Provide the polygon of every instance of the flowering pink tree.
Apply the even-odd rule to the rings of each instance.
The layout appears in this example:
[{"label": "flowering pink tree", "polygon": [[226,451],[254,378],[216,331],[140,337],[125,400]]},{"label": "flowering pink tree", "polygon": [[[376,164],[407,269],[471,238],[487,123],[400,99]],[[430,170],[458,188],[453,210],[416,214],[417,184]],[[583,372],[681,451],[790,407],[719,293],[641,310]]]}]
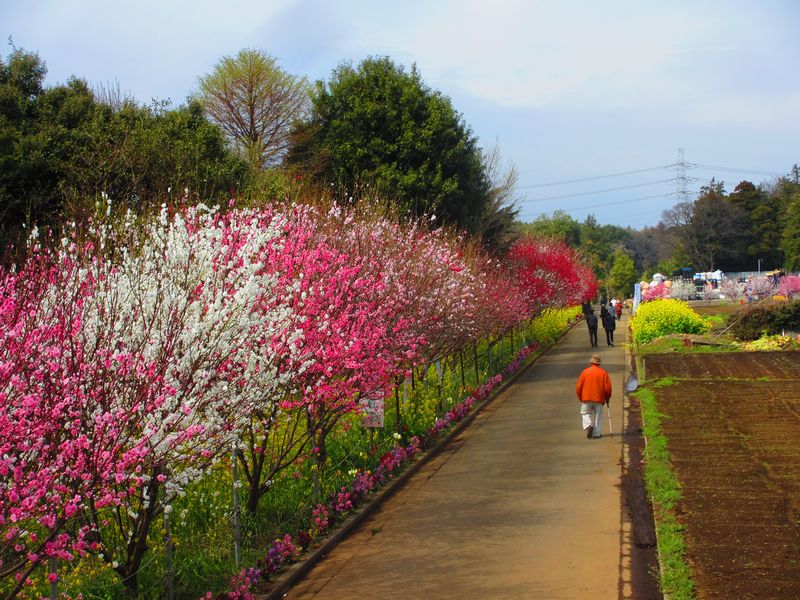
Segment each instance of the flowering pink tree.
[{"label": "flowering pink tree", "polygon": [[[386,342],[392,344],[395,353],[418,349],[418,343],[424,343],[428,357],[440,355],[443,347],[451,345],[454,337],[459,337],[463,329],[470,325],[464,317],[472,307],[477,280],[465,261],[457,240],[440,230],[428,231],[420,221],[398,224],[373,215],[359,215],[359,219],[336,208],[328,214],[328,235],[348,223],[347,233],[335,242],[344,252],[362,254],[373,258],[370,267],[384,284],[377,291],[383,302],[391,304],[394,318],[389,317],[392,329],[401,328],[404,335],[393,335]],[[412,360],[423,359],[413,353],[405,357]]]},{"label": "flowering pink tree", "polygon": [[386,342],[394,344],[387,351],[395,355],[404,367],[399,374],[415,365],[427,365],[454,355],[467,343],[474,342],[490,333],[504,332],[525,316],[517,289],[496,260],[489,259],[462,238],[440,230],[429,231],[424,226],[425,221],[397,224],[373,215],[360,215],[356,218],[340,209],[335,209],[328,216],[336,231],[347,231],[344,235],[336,236],[337,244],[347,253],[361,252],[376,259],[373,263],[384,283],[380,304],[390,307],[388,314],[394,316]]},{"label": "flowering pink tree", "polygon": [[642,292],[642,300],[646,301],[658,299],[669,298],[670,296],[670,288],[666,285],[664,281],[660,281],[655,284],[651,285]]},{"label": "flowering pink tree", "polygon": [[[237,414],[249,412],[290,377],[279,370],[280,360],[293,354],[299,333],[288,329],[290,309],[271,305],[268,311],[256,307],[255,300],[270,295],[277,281],[261,267],[263,247],[280,240],[276,224],[247,211],[223,218],[200,209],[152,224],[135,251],[122,250],[120,259],[113,264],[81,255],[79,249],[68,243],[34,299],[22,322],[22,329],[31,329],[31,322],[47,324],[64,348],[46,349],[47,367],[61,384],[55,389],[36,389],[34,398],[42,406],[58,406],[59,399],[71,405],[54,411],[40,410],[36,417],[64,431],[93,458],[76,457],[71,468],[56,465],[66,490],[78,490],[68,497],[43,492],[34,506],[27,500],[25,514],[13,515],[27,523],[34,519],[63,541],[45,554],[62,556],[72,537],[79,551],[100,550],[135,593],[136,574],[147,547],[146,540],[152,521],[188,483],[202,474],[235,432]],[[9,428],[20,427],[31,392],[10,404]],[[5,453],[21,472],[27,446],[20,440]],[[32,569],[44,557],[15,542],[14,549]],[[33,364],[17,376],[28,388],[40,379]],[[36,477],[52,468],[47,462],[26,461],[25,465]],[[64,517],[73,517],[87,523],[70,536]],[[264,342],[278,338],[287,342],[276,351]],[[27,281],[42,282],[42,277],[22,272]],[[80,392],[64,396],[71,384]],[[5,538],[18,534],[11,528]]]},{"label": "flowering pink tree", "polygon": [[[325,214],[317,214],[320,243],[329,244],[348,258],[349,278],[338,283],[336,293],[323,298],[324,319],[311,319],[311,322],[335,324],[334,330],[321,338],[315,350],[324,360],[315,361],[318,365],[307,372],[304,386],[307,422],[313,432],[315,457],[323,462],[326,455],[326,438],[343,415],[356,409],[358,397],[385,397],[396,377],[422,356],[421,351],[436,351],[429,342],[446,343],[449,319],[458,319],[451,308],[465,290],[447,279],[463,270],[454,261],[455,252],[436,234],[421,231],[418,224],[403,226],[373,215],[354,215],[352,211],[335,206]],[[315,338],[317,332],[310,332],[307,339]],[[452,296],[442,290],[453,290]]]},{"label": "flowering pink tree", "polygon": [[575,251],[562,242],[544,239],[523,238],[512,247],[508,257],[509,266],[512,276],[518,283],[528,303],[528,315],[535,316],[547,307],[563,307],[576,305],[593,297],[597,292],[598,284],[592,272]]},{"label": "flowering pink tree", "polygon": [[278,395],[271,404],[272,411],[257,410],[250,415],[246,438],[246,450],[241,459],[249,488],[247,506],[252,511],[256,510],[259,500],[269,489],[273,476],[308,451],[324,462],[326,436],[341,416],[357,410],[359,393],[384,393],[398,359],[386,350],[391,341],[388,325],[391,305],[380,302],[383,283],[378,276],[378,266],[370,255],[344,252],[330,244],[320,230],[321,215],[308,207],[293,207],[286,215],[284,244],[264,256],[265,270],[274,273],[279,283],[276,299],[292,306],[292,323],[302,335],[297,343],[297,354],[306,362],[301,369],[291,364],[289,387],[276,390]]},{"label": "flowering pink tree", "polygon": [[65,533],[65,527],[76,514],[87,496],[96,493],[103,502],[110,490],[96,474],[89,473],[95,466],[102,470],[110,468],[111,459],[95,451],[91,438],[72,425],[91,401],[91,391],[83,386],[84,380],[93,378],[93,367],[82,360],[82,349],[73,347],[70,340],[81,326],[78,309],[91,291],[91,284],[75,289],[57,305],[43,305],[42,298],[50,287],[63,281],[58,266],[42,262],[23,274],[5,274],[0,285],[0,317],[3,327],[0,342],[0,475],[3,483],[0,487],[0,577],[16,576],[12,597],[22,589],[34,568],[50,556],[68,558],[85,550],[86,528],[72,528],[72,535]]},{"label": "flowering pink tree", "polygon": [[796,298],[800,296],[800,276],[796,275],[787,275],[780,279],[777,290],[781,294],[788,298]]},{"label": "flowering pink tree", "polygon": [[754,297],[763,298],[768,297],[775,293],[777,287],[773,278],[765,276],[758,276],[749,279],[746,285],[746,288],[748,297]]},{"label": "flowering pink tree", "polygon": [[731,279],[724,279],[720,285],[720,290],[725,297],[737,301],[745,297],[745,291],[746,287],[745,284]]}]

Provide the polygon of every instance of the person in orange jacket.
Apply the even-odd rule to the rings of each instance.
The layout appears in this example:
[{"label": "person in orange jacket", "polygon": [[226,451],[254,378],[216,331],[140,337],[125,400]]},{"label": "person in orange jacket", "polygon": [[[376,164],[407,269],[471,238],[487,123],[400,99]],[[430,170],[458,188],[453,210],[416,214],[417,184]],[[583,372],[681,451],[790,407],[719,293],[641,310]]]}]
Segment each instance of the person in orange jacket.
[{"label": "person in orange jacket", "polygon": [[602,434],[602,411],[604,405],[608,406],[612,393],[612,388],[609,374],[600,366],[601,358],[598,353],[591,356],[589,367],[583,370],[576,385],[576,393],[581,405],[581,414],[583,430],[586,431],[587,438],[600,438]]}]

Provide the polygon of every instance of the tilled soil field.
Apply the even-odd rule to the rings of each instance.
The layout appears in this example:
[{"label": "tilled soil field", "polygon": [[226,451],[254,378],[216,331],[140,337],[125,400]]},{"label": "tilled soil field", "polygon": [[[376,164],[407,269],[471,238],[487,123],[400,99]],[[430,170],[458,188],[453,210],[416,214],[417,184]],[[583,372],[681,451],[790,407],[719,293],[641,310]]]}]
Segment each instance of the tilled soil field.
[{"label": "tilled soil field", "polygon": [[699,379],[725,379],[730,378],[741,379],[800,380],[800,352],[744,352],[740,353],[697,354],[672,354],[650,355],[645,358],[645,376],[648,380],[665,377]]},{"label": "tilled soil field", "polygon": [[672,355],[647,356],[647,378],[674,377],[682,380],[657,389],[658,409],[667,416],[662,422],[674,470],[683,490],[678,517],[686,527],[687,554],[697,585],[698,599],[800,598],[800,423],[800,352],[771,353]]}]

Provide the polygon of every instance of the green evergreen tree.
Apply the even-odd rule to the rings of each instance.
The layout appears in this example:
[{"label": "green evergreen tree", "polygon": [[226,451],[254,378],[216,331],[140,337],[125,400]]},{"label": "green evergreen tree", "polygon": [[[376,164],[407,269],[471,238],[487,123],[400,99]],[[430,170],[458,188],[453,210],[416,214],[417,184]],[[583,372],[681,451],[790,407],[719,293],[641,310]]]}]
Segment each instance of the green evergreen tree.
[{"label": "green evergreen tree", "polygon": [[525,235],[530,235],[534,237],[546,237],[560,240],[574,248],[579,248],[581,245],[581,224],[562,210],[558,210],[553,212],[551,216],[541,215],[531,223],[521,224],[520,228]]},{"label": "green evergreen tree", "polygon": [[786,214],[786,225],[783,233],[782,248],[784,255],[784,264],[787,271],[800,271],[800,191],[798,191],[789,205]]},{"label": "green evergreen tree", "polygon": [[0,248],[24,247],[25,236],[33,225],[58,231],[63,221],[75,219],[92,210],[96,199],[102,193],[138,211],[146,211],[174,197],[182,197],[187,188],[192,199],[201,198],[205,201],[222,201],[245,183],[248,167],[227,150],[222,131],[206,119],[200,106],[195,103],[172,109],[165,102],[142,108],[131,101],[112,106],[98,101],[84,80],[72,77],[66,84],[45,88],[43,83],[47,68],[37,54],[15,49],[5,62],[0,60],[0,233]]},{"label": "green evergreen tree", "polygon": [[634,261],[626,251],[620,249],[615,252],[613,256],[613,263],[609,273],[608,284],[611,290],[612,294],[623,297],[631,297],[633,294],[633,288],[639,279],[638,274],[635,269]]},{"label": "green evergreen tree", "polygon": [[408,71],[388,58],[368,58],[355,67],[348,63],[336,67],[327,83],[319,81],[312,99],[313,106],[311,119],[295,128],[293,146],[288,157],[290,166],[342,191],[346,200],[357,201],[377,195],[396,202],[401,213],[417,215],[434,212],[439,220],[470,232],[479,231],[491,198],[491,183],[486,173],[477,140],[448,98],[424,84],[415,66]]}]

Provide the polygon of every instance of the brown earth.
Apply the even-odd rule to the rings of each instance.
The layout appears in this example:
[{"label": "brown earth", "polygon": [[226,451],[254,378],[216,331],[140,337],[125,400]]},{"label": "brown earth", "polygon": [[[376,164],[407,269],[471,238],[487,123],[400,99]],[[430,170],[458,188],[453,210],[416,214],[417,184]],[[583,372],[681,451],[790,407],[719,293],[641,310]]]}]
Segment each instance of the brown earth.
[{"label": "brown earth", "polygon": [[690,306],[698,313],[704,316],[717,315],[728,315],[736,313],[741,310],[743,305],[731,302],[709,301],[701,301],[697,302],[689,302]]},{"label": "brown earth", "polygon": [[707,354],[671,354],[649,355],[644,358],[646,380],[664,377],[698,379],[717,379],[736,378],[751,379],[768,378],[772,380],[793,380],[800,379],[800,353],[792,352],[747,352],[741,353]]},{"label": "brown earth", "polygon": [[678,518],[686,527],[687,556],[695,578],[698,599],[800,598],[800,435],[800,353],[778,352],[705,355],[663,355],[647,357],[647,378],[672,376],[690,379],[656,389],[659,409],[666,416],[661,425],[667,438],[672,464],[684,494],[678,509]]}]

